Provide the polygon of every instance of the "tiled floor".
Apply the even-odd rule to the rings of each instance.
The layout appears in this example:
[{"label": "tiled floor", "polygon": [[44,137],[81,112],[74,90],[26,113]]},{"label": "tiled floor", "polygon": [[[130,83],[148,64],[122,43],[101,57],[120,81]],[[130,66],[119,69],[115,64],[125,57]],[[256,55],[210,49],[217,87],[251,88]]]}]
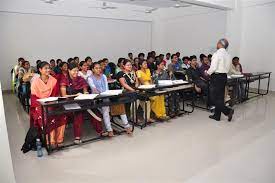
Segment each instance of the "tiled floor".
[{"label": "tiled floor", "polygon": [[108,183],[215,183],[275,183],[275,157],[275,94],[251,100],[244,104],[235,106],[236,111],[233,122],[229,123],[225,120],[218,122],[210,120],[206,111],[196,110],[193,114],[184,116],[163,124],[157,124],[142,130],[136,129],[133,138],[124,135],[108,140],[101,141],[58,152],[50,156],[44,156],[40,160],[33,151],[23,155],[20,151],[28,126],[28,116],[22,109],[13,95],[4,94],[4,101],[13,161],[17,183]]}]

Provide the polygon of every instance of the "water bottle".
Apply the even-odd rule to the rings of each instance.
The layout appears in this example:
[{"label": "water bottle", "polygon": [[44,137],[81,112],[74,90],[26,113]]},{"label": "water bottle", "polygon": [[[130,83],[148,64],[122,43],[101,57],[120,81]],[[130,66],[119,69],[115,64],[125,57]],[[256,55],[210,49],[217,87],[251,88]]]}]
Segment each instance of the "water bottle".
[{"label": "water bottle", "polygon": [[42,143],[41,143],[40,139],[36,139],[37,155],[37,157],[42,157],[43,155],[42,147]]}]

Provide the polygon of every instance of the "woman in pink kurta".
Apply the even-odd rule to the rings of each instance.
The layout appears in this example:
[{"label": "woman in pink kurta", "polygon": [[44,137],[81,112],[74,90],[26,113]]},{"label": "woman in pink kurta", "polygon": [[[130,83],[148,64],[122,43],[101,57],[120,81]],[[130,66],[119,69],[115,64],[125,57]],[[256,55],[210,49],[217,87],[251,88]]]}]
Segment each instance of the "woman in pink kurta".
[{"label": "woman in pink kurta", "polygon": [[[39,74],[40,72],[40,77],[35,78],[31,85],[31,102],[30,117],[31,125],[41,129],[43,127],[42,120],[42,113],[40,103],[36,100],[51,97],[55,97],[59,96],[59,89],[57,81],[54,77],[50,75],[50,65],[46,62],[41,62],[38,66]],[[50,143],[54,148],[58,145],[62,145],[64,138],[65,125],[66,121],[66,117],[62,115],[58,115],[60,116],[52,116],[48,118],[45,117],[44,123],[46,126],[46,133],[49,134],[50,132],[50,142],[46,142],[49,144]],[[54,109],[50,109],[48,110],[52,110]]]}]

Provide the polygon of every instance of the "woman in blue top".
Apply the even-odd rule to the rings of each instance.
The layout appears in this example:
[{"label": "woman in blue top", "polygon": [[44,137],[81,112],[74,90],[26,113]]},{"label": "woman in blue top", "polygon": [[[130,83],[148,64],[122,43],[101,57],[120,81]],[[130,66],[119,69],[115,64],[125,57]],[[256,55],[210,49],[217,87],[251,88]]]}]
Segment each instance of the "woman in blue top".
[{"label": "woman in blue top", "polygon": [[[107,79],[107,77],[102,73],[102,69],[100,63],[96,62],[92,65],[93,76],[92,74],[88,79],[88,83],[92,91],[92,93],[101,93],[106,91],[109,90]],[[110,117],[110,113],[109,115],[110,110],[109,106],[105,106],[101,108],[101,111],[103,115],[103,118],[105,125],[106,128],[110,137],[114,136],[113,131],[111,126]],[[131,134],[132,132],[131,128],[128,122],[126,114],[121,114],[120,116],[124,126],[128,134]]]}]

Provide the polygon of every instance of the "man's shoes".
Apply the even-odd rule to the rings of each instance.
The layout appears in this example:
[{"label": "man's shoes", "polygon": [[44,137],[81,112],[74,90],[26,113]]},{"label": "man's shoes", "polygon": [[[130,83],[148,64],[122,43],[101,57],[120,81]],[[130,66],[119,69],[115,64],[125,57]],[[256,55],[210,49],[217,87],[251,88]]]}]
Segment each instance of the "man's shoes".
[{"label": "man's shoes", "polygon": [[228,115],[228,120],[230,123],[233,117],[234,111],[235,110],[231,109],[229,114]]},{"label": "man's shoes", "polygon": [[217,120],[215,121],[220,121],[220,118],[219,118],[214,115],[210,115],[209,118],[212,119]]}]

